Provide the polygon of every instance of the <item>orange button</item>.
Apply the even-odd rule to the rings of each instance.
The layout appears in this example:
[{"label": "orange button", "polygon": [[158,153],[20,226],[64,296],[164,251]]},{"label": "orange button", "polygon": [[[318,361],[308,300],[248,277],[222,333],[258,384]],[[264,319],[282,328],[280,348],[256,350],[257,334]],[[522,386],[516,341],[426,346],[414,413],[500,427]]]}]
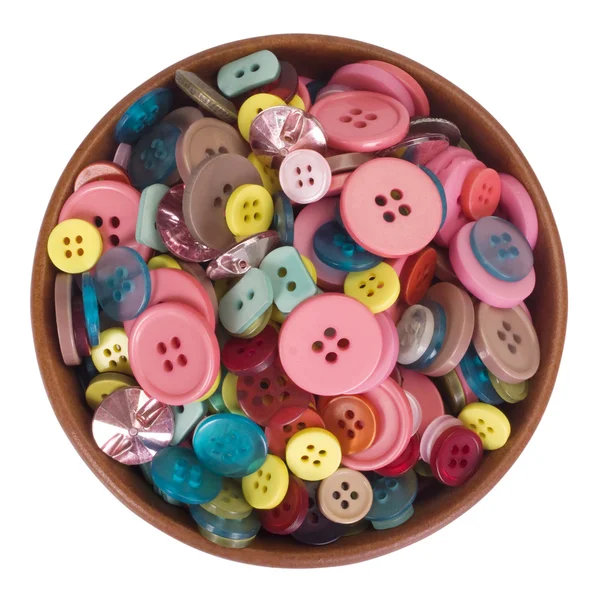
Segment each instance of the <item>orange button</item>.
[{"label": "orange button", "polygon": [[501,181],[499,175],[494,169],[482,167],[476,167],[467,176],[463,184],[460,197],[459,197],[462,210],[467,217],[472,220],[477,220],[484,217],[493,215],[500,201],[501,189]]},{"label": "orange button", "polygon": [[409,257],[402,268],[400,275],[401,289],[400,299],[410,305],[418,303],[424,296],[430,286],[435,274],[437,259],[436,251],[430,247],[426,247],[417,253]]}]

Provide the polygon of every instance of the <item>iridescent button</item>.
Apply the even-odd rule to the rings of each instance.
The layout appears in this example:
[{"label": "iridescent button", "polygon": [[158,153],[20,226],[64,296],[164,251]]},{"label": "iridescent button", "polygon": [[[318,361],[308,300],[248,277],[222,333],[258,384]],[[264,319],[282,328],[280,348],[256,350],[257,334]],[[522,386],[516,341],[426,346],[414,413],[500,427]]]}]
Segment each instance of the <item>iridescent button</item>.
[{"label": "iridescent button", "polygon": [[278,192],[274,198],[274,215],[272,225],[279,235],[280,239],[282,245],[293,245],[294,237],[294,216],[292,206],[289,198],[282,192]]},{"label": "iridescent button", "polygon": [[98,303],[93,278],[90,273],[82,273],[82,290],[83,306],[87,333],[91,346],[96,346],[99,342],[100,324]]},{"label": "iridescent button", "polygon": [[131,144],[137,141],[148,128],[157,123],[169,112],[172,102],[172,96],[171,91],[166,88],[159,88],[150,91],[133,103],[125,112],[118,122],[115,128],[115,138],[118,143],[126,143]]}]

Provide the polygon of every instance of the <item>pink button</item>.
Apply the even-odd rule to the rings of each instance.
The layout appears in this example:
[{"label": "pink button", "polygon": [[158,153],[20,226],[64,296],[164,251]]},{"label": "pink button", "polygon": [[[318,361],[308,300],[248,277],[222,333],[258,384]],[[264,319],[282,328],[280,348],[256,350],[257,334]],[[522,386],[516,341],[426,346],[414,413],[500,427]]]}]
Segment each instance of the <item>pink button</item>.
[{"label": "pink button", "polygon": [[426,166],[438,176],[448,167],[449,167],[454,160],[460,158],[465,158],[476,159],[475,155],[470,151],[464,148],[454,146],[450,146],[430,161],[426,163]]},{"label": "pink button", "polygon": [[365,151],[370,152],[382,150],[399,143],[406,135],[408,131],[410,118],[407,110],[402,104],[393,98],[378,93],[363,91],[350,91],[337,93],[322,99],[311,108],[311,114],[319,120],[326,132],[329,145],[334,148],[349,151]]},{"label": "pink button", "polygon": [[196,311],[186,305],[173,302],[165,302],[146,309],[136,320],[129,336],[129,356],[134,377],[149,396],[169,405],[180,405],[190,403],[202,397],[214,383],[219,370],[219,349],[216,337],[206,320]]},{"label": "pink button", "polygon": [[501,186],[501,195],[499,204],[496,214],[509,221],[521,231],[529,243],[532,249],[534,249],[537,241],[538,233],[538,221],[536,211],[531,198],[524,186],[513,176],[502,173],[500,174]]},{"label": "pink button", "polygon": [[305,111],[309,111],[312,105],[312,103],[309,92],[306,86],[306,78],[300,77],[298,81],[297,94],[302,100],[305,107]]},{"label": "pink button", "polygon": [[469,385],[464,377],[462,370],[458,364],[455,370],[457,376],[463,390],[465,397],[465,404],[467,404],[479,401],[477,397]]},{"label": "pink button", "polygon": [[333,175],[331,179],[330,187],[325,195],[326,197],[339,196],[342,191],[346,181],[350,178],[351,172],[346,172],[342,173],[338,173]]},{"label": "pink button", "polygon": [[[150,269],[151,295],[147,308],[165,302],[175,302],[189,306],[202,315],[206,320],[213,332],[216,325],[215,315],[212,305],[210,296],[200,282],[193,276],[182,270],[167,268]],[[123,325],[128,336],[136,320],[125,321]]]},{"label": "pink button", "polygon": [[280,184],[285,194],[292,200],[300,204],[309,204],[320,200],[327,192],[330,186],[332,177],[330,166],[323,156],[314,150],[302,149],[290,153],[282,162],[279,173]]},{"label": "pink button", "polygon": [[532,293],[536,279],[534,267],[522,280],[514,282],[501,281],[489,274],[476,258],[473,252],[470,241],[470,233],[476,222],[471,222],[460,229],[449,245],[449,257],[454,270],[464,287],[480,300],[494,307],[501,308],[512,308],[520,303]]},{"label": "pink button", "polygon": [[361,303],[343,294],[321,294],[306,300],[295,308],[282,325],[279,341],[280,360],[284,369],[291,379],[301,388],[319,395],[335,396],[356,388],[367,380],[379,363],[383,348],[382,332],[373,313]]},{"label": "pink button", "polygon": [[97,181],[83,185],[67,199],[59,215],[59,223],[68,219],[81,219],[95,225],[102,235],[104,252],[116,246],[126,246],[136,250],[146,262],[151,257],[152,249],[136,241],[135,235],[140,199],[140,193],[129,185],[115,181]]},{"label": "pink button", "polygon": [[435,185],[428,175],[418,167],[406,161],[395,158],[379,158],[366,163],[353,172],[342,190],[340,209],[343,222],[350,235],[364,248],[373,253],[383,257],[394,258],[418,252],[432,240],[438,230],[441,221],[442,207],[440,196]]},{"label": "pink button", "polygon": [[442,415],[433,420],[426,428],[421,438],[420,447],[420,451],[421,457],[424,462],[429,463],[431,459],[431,451],[436,441],[443,432],[452,427],[461,426],[463,425],[457,418],[450,415]]}]

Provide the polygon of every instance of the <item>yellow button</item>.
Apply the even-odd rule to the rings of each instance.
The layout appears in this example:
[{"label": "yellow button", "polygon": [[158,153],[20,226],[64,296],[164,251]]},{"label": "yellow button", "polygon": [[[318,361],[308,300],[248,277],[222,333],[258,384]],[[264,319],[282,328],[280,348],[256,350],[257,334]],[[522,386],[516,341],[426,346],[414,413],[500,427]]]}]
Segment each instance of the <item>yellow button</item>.
[{"label": "yellow button", "polygon": [[257,319],[243,332],[239,334],[229,334],[233,337],[236,337],[246,339],[251,338],[256,336],[264,330],[268,324],[272,316],[273,304],[267,308],[267,310]]},{"label": "yellow button", "polygon": [[208,392],[197,401],[201,402],[205,400],[206,400],[215,393],[219,386],[221,381],[221,371],[220,368],[214,383]]},{"label": "yellow button", "polygon": [[128,338],[123,328],[117,327],[112,327],[101,332],[99,338],[99,344],[91,349],[91,357],[94,364],[99,373],[110,372],[117,372],[132,375],[130,364],[128,358]]},{"label": "yellow button", "polygon": [[274,209],[271,195],[264,187],[253,184],[243,184],[234,190],[227,201],[225,213],[227,225],[233,235],[247,237],[268,230],[272,222]]},{"label": "yellow button", "polygon": [[301,254],[301,259],[303,263],[310,275],[314,282],[317,283],[317,274],[316,269],[314,265],[311,260],[306,257],[302,255]]},{"label": "yellow button", "polygon": [[238,127],[241,134],[246,141],[249,141],[249,133],[252,122],[257,115],[265,109],[277,106],[285,106],[285,102],[280,98],[274,95],[265,93],[260,93],[249,97],[241,106],[238,113]]},{"label": "yellow button", "polygon": [[283,313],[275,306],[273,306],[272,314],[271,315],[271,319],[275,322],[279,324],[282,324],[285,320],[287,318],[287,314]]},{"label": "yellow button", "polygon": [[286,448],[286,462],[293,474],[307,481],[321,481],[336,471],[341,461],[341,450],[339,442],[332,433],[324,429],[315,427],[302,430],[293,435],[288,442]]},{"label": "yellow button", "polygon": [[288,106],[290,106],[304,110],[305,110],[305,104],[301,97],[297,94],[288,102]]},{"label": "yellow button", "polygon": [[101,373],[91,380],[85,392],[85,397],[88,404],[94,411],[105,398],[116,390],[126,387],[134,387],[138,385],[136,381],[131,377],[118,373]]},{"label": "yellow button", "polygon": [[148,261],[148,266],[149,270],[160,268],[171,268],[181,270],[181,267],[174,258],[167,254],[164,254],[155,256]]},{"label": "yellow button", "polygon": [[467,427],[474,431],[480,436],[484,450],[495,450],[503,447],[510,435],[511,430],[510,423],[506,416],[495,406],[479,402],[467,404],[458,416],[459,420]]},{"label": "yellow button", "polygon": [[266,510],[273,508],[279,505],[283,500],[287,492],[289,483],[289,475],[288,470],[284,462],[277,456],[268,454],[264,463],[256,472],[242,478],[242,489],[245,499],[253,508]]},{"label": "yellow button", "polygon": [[262,164],[255,155],[254,153],[250,153],[248,159],[256,168],[261,178],[263,187],[273,196],[281,189],[279,178],[278,171],[270,168]]},{"label": "yellow button", "polygon": [[98,228],[84,220],[78,219],[69,219],[60,223],[52,230],[48,239],[47,248],[50,259],[55,266],[62,271],[73,274],[88,271],[96,264],[102,254],[103,246],[102,238]]},{"label": "yellow button", "polygon": [[238,376],[228,371],[224,378],[221,393],[224,403],[228,411],[235,414],[246,416],[239,404],[237,396],[237,386]]},{"label": "yellow button", "polygon": [[358,300],[366,306],[374,313],[382,312],[392,306],[396,301],[400,293],[400,282],[398,276],[392,267],[386,263],[382,262],[374,268],[363,271],[349,273],[344,282],[344,293]]},{"label": "yellow button", "polygon": [[509,383],[502,381],[490,372],[488,370],[489,377],[492,385],[500,397],[507,402],[513,404],[522,401],[528,396],[529,388],[529,382],[528,380],[515,384]]},{"label": "yellow button", "polygon": [[222,518],[239,520],[248,517],[252,511],[252,508],[244,498],[240,482],[235,480],[224,478],[222,481],[222,488],[216,498],[209,502],[201,505],[206,510],[212,514]]}]

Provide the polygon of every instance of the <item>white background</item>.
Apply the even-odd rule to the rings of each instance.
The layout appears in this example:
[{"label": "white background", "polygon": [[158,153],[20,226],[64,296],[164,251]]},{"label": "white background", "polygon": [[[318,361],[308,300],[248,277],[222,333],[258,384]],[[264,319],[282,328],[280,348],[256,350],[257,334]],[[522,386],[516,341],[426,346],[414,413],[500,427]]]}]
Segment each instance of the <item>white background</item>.
[{"label": "white background", "polygon": [[[600,400],[598,388],[598,303],[591,286],[598,288],[599,151],[597,18],[590,15],[591,2],[570,1],[557,10],[554,3],[510,2],[293,1],[215,2],[56,1],[3,3],[1,47],[2,85],[0,253],[2,318],[0,493],[0,595],[5,598],[51,597],[76,598],[187,598],[218,594],[223,598],[240,594],[246,599],[369,596],[422,597],[539,598],[597,596],[599,518],[598,475]],[[563,241],[570,287],[569,329],[562,366],[548,411],[523,455],[495,489],[464,516],[431,537],[399,552],[362,564],[330,570],[297,571],[269,570],[236,564],[199,553],[152,528],[120,504],[89,471],[65,437],[52,412],[38,374],[29,325],[30,270],[38,227],[56,181],[77,145],[106,111],[138,84],[179,59],[221,43],[256,35],[287,32],[326,33],[368,41],[407,55],[447,77],[484,105],[510,132],[532,164],[550,200]]]}]

